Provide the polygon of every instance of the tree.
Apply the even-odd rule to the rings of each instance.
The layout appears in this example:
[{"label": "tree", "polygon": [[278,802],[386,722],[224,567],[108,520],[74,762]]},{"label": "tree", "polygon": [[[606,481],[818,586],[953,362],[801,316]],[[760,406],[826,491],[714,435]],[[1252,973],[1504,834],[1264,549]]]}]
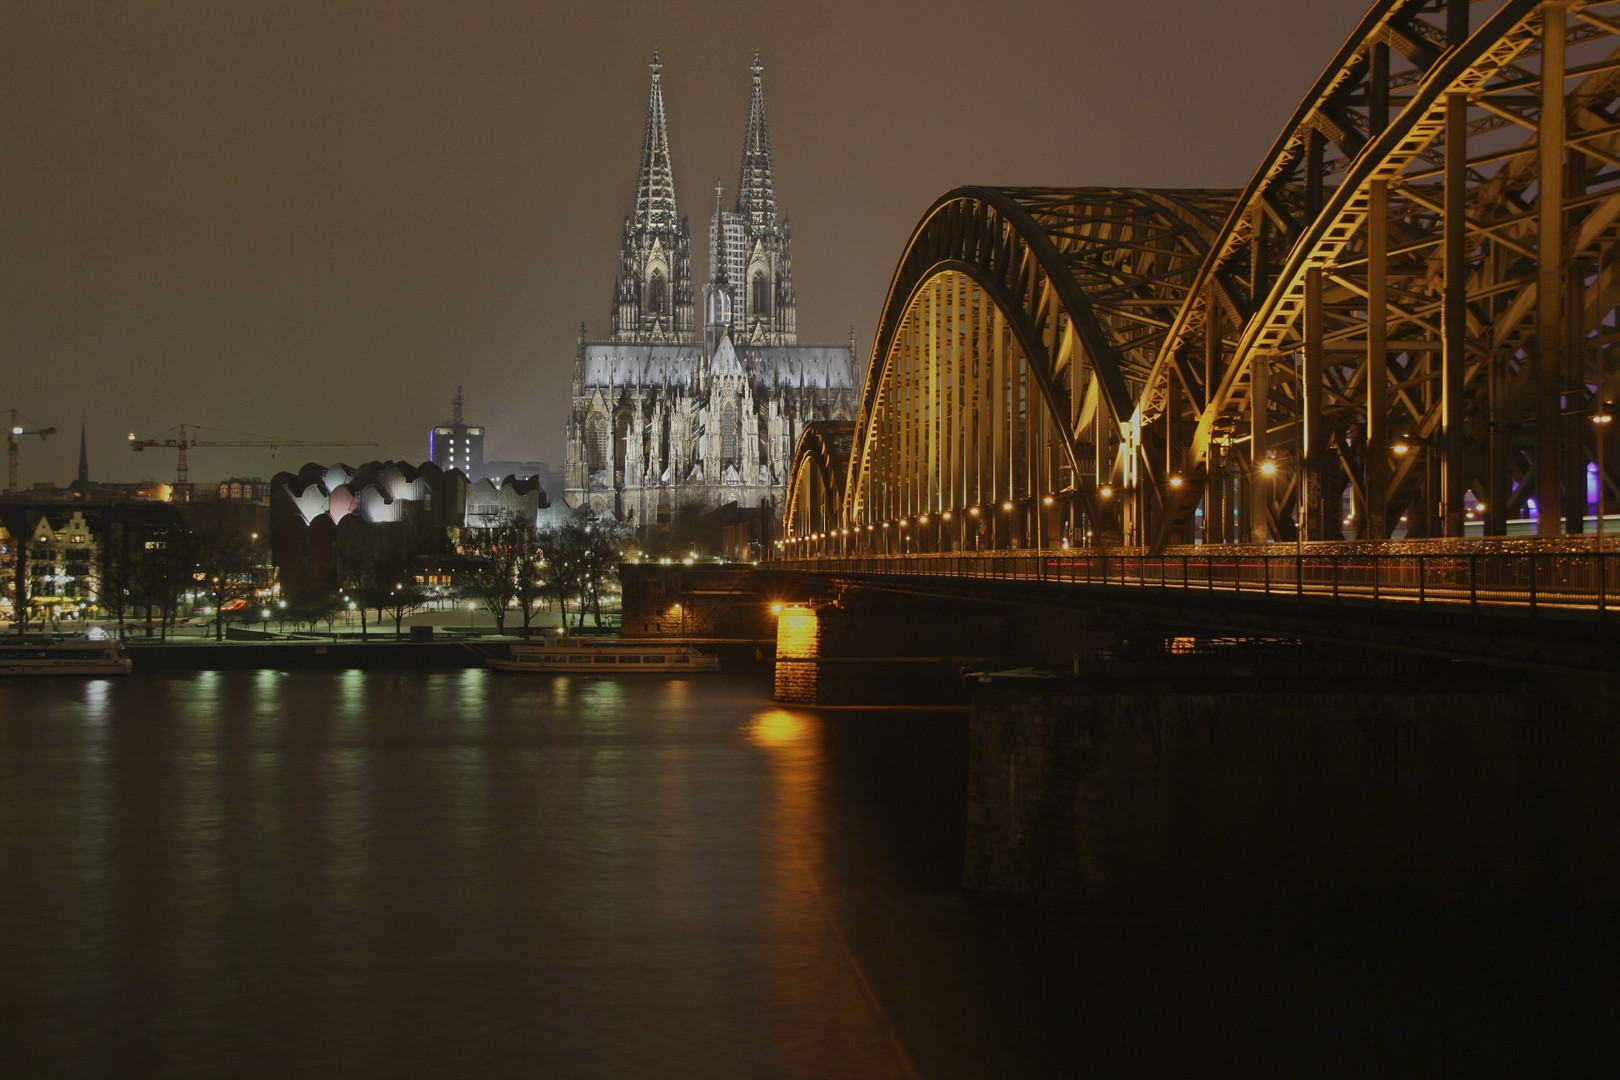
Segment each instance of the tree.
[{"label": "tree", "polygon": [[613,518],[598,518],[585,524],[581,552],[580,616],[582,624],[584,613],[588,608],[593,614],[596,626],[602,626],[602,599],[611,584],[617,581],[618,567],[622,559],[623,548],[631,533],[623,523]]},{"label": "tree", "polygon": [[578,518],[571,518],[558,525],[542,530],[537,538],[544,557],[539,569],[541,588],[545,595],[558,603],[563,625],[567,627],[569,603],[579,595],[585,563],[584,550],[585,535],[583,525]]},{"label": "tree", "polygon": [[288,604],[282,609],[281,616],[293,626],[295,633],[302,628],[313,634],[317,624],[323,621],[327,623],[329,632],[339,610],[337,595],[328,593],[325,597],[296,601]]},{"label": "tree", "polygon": [[543,532],[534,532],[528,542],[523,545],[520,557],[517,562],[514,599],[522,618],[524,636],[528,636],[534,614],[545,604],[549,604],[552,594],[549,588],[546,573],[547,554],[544,549]]},{"label": "tree", "polygon": [[613,517],[591,519],[574,517],[538,533],[538,544],[545,557],[538,571],[545,594],[558,602],[566,626],[569,603],[576,602],[577,624],[583,626],[586,611],[592,612],[597,626],[602,626],[602,599],[616,578],[623,547],[630,535],[630,528]]},{"label": "tree", "polygon": [[[488,525],[463,528],[457,550],[456,565],[463,595],[481,602],[493,617],[498,633],[504,634],[506,614],[518,597],[520,576],[532,573],[525,565],[539,557],[534,522],[504,510]],[[525,610],[524,625],[528,627],[529,613]]]},{"label": "tree", "polygon": [[368,611],[376,611],[378,623],[388,618],[394,622],[396,637],[401,637],[403,618],[424,606],[427,597],[419,582],[419,564],[432,539],[410,522],[369,523],[347,517],[338,527],[335,546],[339,582],[361,612],[362,640],[369,639]]},{"label": "tree", "polygon": [[223,640],[226,614],[253,600],[255,571],[260,562],[256,545],[251,537],[243,534],[224,520],[203,514],[192,524],[191,539],[201,589],[208,594],[213,607],[216,640]]},{"label": "tree", "polygon": [[132,546],[127,577],[127,586],[131,610],[145,619],[147,636],[151,635],[155,623],[160,639],[164,639],[176,620],[181,596],[198,585],[197,561],[192,533],[179,525],[147,530],[141,537],[137,548]]},{"label": "tree", "polygon": [[393,619],[396,639],[403,638],[402,624],[404,617],[421,609],[427,600],[427,595],[412,574],[399,575],[399,580],[380,595],[381,601],[378,606],[379,622],[385,616]]}]

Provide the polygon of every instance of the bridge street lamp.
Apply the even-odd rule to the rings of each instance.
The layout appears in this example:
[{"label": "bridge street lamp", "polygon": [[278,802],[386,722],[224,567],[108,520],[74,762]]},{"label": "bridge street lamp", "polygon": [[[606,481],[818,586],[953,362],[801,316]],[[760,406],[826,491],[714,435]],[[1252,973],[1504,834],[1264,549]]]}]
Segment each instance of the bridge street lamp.
[{"label": "bridge street lamp", "polygon": [[1613,418],[1609,409],[1613,402],[1601,401],[1594,404],[1594,414],[1591,419],[1595,426],[1596,499],[1596,514],[1595,529],[1596,547],[1600,553],[1603,547],[1605,490],[1606,482],[1604,463],[1604,450],[1605,436]]}]

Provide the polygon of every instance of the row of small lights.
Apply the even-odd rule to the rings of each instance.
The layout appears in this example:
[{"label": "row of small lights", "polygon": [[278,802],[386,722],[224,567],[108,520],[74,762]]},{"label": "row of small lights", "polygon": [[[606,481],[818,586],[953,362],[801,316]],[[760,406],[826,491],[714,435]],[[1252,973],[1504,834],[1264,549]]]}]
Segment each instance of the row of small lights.
[{"label": "row of small lights", "polygon": [[[844,529],[808,535],[790,539],[802,542],[858,534],[862,529],[858,526],[854,530]],[[1280,469],[1275,460],[1267,459],[1260,464],[1259,470],[1262,475],[1272,478]],[[1403,455],[1411,449],[1411,443],[1403,441],[1392,444],[1391,451],[1398,455]],[[1108,483],[1098,488],[1098,496],[1107,500],[1115,494],[1115,488]],[[1175,474],[1168,478],[1168,486],[1173,489],[1180,489],[1186,483],[1181,475]],[[1466,517],[1473,518],[1475,511],[1485,511],[1486,503],[1478,502],[1466,512]],[[980,507],[974,506],[967,510],[968,516],[977,517],[981,514]],[[1010,511],[1016,506],[1011,500],[1001,503],[1002,511]],[[1606,413],[1592,419],[1597,423],[1607,423],[1611,419]],[[952,520],[952,511],[944,511],[939,515],[944,522]],[[1051,505],[1054,501],[1053,495],[1047,495],[1042,498],[1043,505]],[[929,515],[919,515],[916,520],[919,525],[928,523]],[[897,524],[903,529],[908,527],[909,519],[901,518]],[[867,524],[864,531],[873,531],[875,525]],[[885,529],[890,526],[890,522],[886,521],[879,524]],[[1348,526],[1353,518],[1345,518],[1343,523]],[[778,547],[784,543],[778,540]],[[1403,515],[1401,522],[1407,521]]]},{"label": "row of small lights", "polygon": [[[790,539],[798,541],[817,540],[859,534],[863,529],[858,525],[851,529],[837,529]],[[904,530],[912,523],[910,518],[901,518],[894,522],[888,521],[865,525],[864,531],[871,532],[878,528],[887,529],[894,523]],[[971,517],[980,517],[982,512],[979,506],[968,507],[965,513]],[[1005,512],[1011,512],[1016,506],[1015,502],[1008,500],[1001,502],[1001,509]],[[927,525],[930,520],[930,515],[923,514],[916,516],[915,523],[919,525]],[[942,521],[953,521],[953,511],[946,510],[938,515]],[[1050,507],[1055,501],[1054,496],[1049,494],[1042,497],[1041,503]]]}]

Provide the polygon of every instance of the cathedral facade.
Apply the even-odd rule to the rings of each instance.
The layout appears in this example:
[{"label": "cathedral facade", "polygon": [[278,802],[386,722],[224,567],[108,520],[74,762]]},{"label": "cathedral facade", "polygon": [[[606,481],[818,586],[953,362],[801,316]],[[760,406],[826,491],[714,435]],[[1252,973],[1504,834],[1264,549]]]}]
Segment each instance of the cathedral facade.
[{"label": "cathedral facade", "polygon": [[668,146],[659,60],[655,52],[634,211],[626,218],[607,340],[587,340],[583,324],[575,358],[563,495],[568,505],[619,517],[641,534],[682,511],[714,509],[729,504],[779,510],[797,440],[807,422],[853,418],[858,405],[852,345],[800,345],[797,336],[790,230],[776,203],[759,59],[754,57],[749,111],[733,208],[727,211],[719,185],[710,225],[708,280],[699,290],[693,281],[690,228],[678,208]]}]

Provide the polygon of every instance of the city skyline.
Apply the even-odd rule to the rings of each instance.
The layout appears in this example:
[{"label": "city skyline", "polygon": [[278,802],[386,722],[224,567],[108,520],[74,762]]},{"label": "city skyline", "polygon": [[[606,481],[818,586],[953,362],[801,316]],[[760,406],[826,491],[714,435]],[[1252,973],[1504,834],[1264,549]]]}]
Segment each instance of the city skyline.
[{"label": "city skyline", "polygon": [[[606,336],[618,233],[633,202],[648,62],[655,47],[663,59],[675,183],[683,214],[703,222],[718,179],[732,198],[754,51],[764,63],[780,200],[796,234],[802,341],[845,342],[853,324],[861,364],[896,259],[916,219],[938,193],[963,184],[1240,187],[1366,4],[1337,0],[1300,20],[1284,2],[1170,4],[1146,41],[1139,13],[1106,4],[1018,4],[1000,23],[1042,28],[1028,35],[970,33],[977,6],[933,5],[929,20],[896,5],[801,10],[780,4],[709,6],[676,20],[654,4],[539,12],[497,3],[455,13],[432,4],[395,4],[376,22],[356,8],[293,3],[266,15],[188,4],[137,12],[111,5],[41,6],[14,12],[4,93],[15,145],[0,188],[9,212],[0,255],[0,404],[59,434],[22,447],[22,484],[73,478],[82,416],[96,479],[173,479],[172,454],[132,456],[124,436],[150,438],[180,422],[294,440],[375,440],[376,449],[206,450],[192,457],[194,480],[295,469],[309,458],[426,458],[428,428],[445,420],[457,385],[465,388],[468,420],[488,428],[491,458],[561,460],[571,361],[581,321],[592,338]],[[1268,26],[1266,46],[1245,54],[1253,25]],[[707,238],[695,226],[694,262],[707,265]]]}]

